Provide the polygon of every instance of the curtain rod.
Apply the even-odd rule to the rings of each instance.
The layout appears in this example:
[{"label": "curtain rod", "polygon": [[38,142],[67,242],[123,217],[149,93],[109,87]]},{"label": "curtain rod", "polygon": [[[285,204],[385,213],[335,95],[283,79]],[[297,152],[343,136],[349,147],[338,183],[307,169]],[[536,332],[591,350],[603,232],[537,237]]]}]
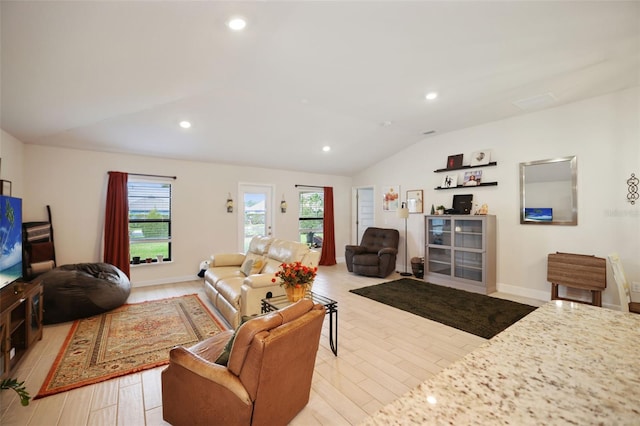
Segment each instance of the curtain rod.
[{"label": "curtain rod", "polygon": [[[177,179],[177,176],[170,176],[160,175],[148,174],[130,173],[126,173],[129,175],[147,177],[167,178],[175,180]],[[112,173],[112,171],[109,171],[109,173]]]},{"label": "curtain rod", "polygon": [[301,187],[318,188],[322,188],[322,189],[326,188],[323,186],[309,185],[305,185],[295,184],[295,186],[296,188]]}]

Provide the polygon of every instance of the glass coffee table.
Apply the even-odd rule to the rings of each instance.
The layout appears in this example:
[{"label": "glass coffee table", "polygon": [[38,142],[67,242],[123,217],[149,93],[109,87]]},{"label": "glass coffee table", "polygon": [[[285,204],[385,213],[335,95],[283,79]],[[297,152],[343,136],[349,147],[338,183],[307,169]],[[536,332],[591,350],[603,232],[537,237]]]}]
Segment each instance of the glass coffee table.
[{"label": "glass coffee table", "polygon": [[[325,307],[326,312],[329,316],[329,342],[331,349],[335,356],[337,356],[338,332],[338,316],[337,301],[331,299],[310,291],[306,293],[305,298],[313,301],[314,303],[321,304]],[[292,304],[285,295],[284,295],[261,299],[262,304],[260,312],[265,313],[278,310]]]}]

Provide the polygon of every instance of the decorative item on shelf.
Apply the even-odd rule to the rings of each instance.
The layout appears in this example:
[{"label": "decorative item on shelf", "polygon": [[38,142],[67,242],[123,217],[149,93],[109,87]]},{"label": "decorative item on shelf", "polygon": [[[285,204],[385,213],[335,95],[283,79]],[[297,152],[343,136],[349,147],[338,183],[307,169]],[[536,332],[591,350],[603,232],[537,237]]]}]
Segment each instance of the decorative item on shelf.
[{"label": "decorative item on shelf", "polygon": [[476,170],[472,171],[467,171],[464,175],[463,186],[476,186],[480,184],[481,182],[482,175],[482,171],[480,170]]},{"label": "decorative item on shelf", "polygon": [[439,215],[443,215],[445,210],[445,207],[442,205],[438,205],[440,206],[436,207],[436,214]]},{"label": "decorative item on shelf", "polygon": [[435,211],[436,211],[434,206],[432,203],[430,214],[432,215],[436,214]]},{"label": "decorative item on shelf", "polygon": [[457,174],[448,174],[444,176],[441,186],[441,188],[453,188],[457,186]]},{"label": "decorative item on shelf", "polygon": [[448,156],[447,165],[447,169],[456,169],[462,167],[463,161],[463,154],[458,154],[454,155]]},{"label": "decorative item on shelf", "polygon": [[475,214],[478,215],[487,215],[489,210],[488,205],[485,203],[481,205],[481,207],[476,210]]},{"label": "decorative item on shelf", "polygon": [[404,245],[405,257],[404,272],[399,273],[402,276],[411,276],[412,274],[407,271],[407,260],[408,258],[407,253],[408,249],[407,238],[407,220],[409,216],[409,210],[407,207],[406,202],[402,202],[401,207],[397,211],[397,216],[402,219],[404,219],[405,225]]},{"label": "decorative item on shelf", "polygon": [[282,200],[280,204],[281,213],[286,213],[287,209],[287,204],[285,198],[283,193],[283,195]]},{"label": "decorative item on shelf", "polygon": [[228,197],[226,203],[227,212],[232,214],[234,205],[233,200],[230,193],[228,193]]},{"label": "decorative item on shelf", "polygon": [[491,159],[491,150],[480,150],[482,151],[477,151],[472,153],[471,157],[470,166],[474,166],[487,165],[490,163]]},{"label": "decorative item on shelf", "polygon": [[636,177],[634,173],[631,173],[631,177],[627,181],[628,188],[627,201],[634,205],[636,201],[639,197],[638,189],[638,185],[640,182],[638,178]]},{"label": "decorative item on shelf", "polygon": [[280,284],[279,285],[285,289],[289,301],[295,302],[303,298],[311,286],[316,276],[318,268],[304,265],[298,261],[299,262],[285,263],[280,264],[280,270],[276,272],[272,282],[275,283],[280,279]]},{"label": "decorative item on shelf", "polygon": [[161,254],[156,255],[158,263],[162,263],[164,258],[165,257]]}]

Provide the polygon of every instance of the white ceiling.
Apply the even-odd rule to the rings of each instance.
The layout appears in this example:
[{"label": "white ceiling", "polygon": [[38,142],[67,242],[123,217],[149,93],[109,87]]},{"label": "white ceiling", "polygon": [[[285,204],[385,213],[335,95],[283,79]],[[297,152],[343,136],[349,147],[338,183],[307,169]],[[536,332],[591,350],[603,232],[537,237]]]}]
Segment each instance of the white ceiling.
[{"label": "white ceiling", "polygon": [[[546,108],[640,85],[640,2],[514,2],[287,1],[229,2],[1,1],[1,127],[25,143],[218,162],[332,174],[351,175],[424,138],[423,131],[435,130],[437,134],[525,113],[512,102],[549,93],[556,98]],[[233,15],[243,15],[249,24],[243,32],[231,32],[224,24]],[[441,94],[436,101],[425,101],[424,95],[433,89]],[[188,131],[177,126],[184,118],[194,123]],[[333,147],[330,153],[321,152],[323,144]]]}]

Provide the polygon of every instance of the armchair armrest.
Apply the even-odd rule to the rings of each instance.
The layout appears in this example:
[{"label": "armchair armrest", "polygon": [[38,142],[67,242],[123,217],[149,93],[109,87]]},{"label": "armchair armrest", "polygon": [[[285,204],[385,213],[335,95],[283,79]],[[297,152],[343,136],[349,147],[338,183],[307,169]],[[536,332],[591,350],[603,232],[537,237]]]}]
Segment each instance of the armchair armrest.
[{"label": "armchair armrest", "polygon": [[242,384],[239,378],[228,370],[226,366],[222,366],[209,361],[191,352],[187,349],[183,347],[175,347],[170,352],[170,361],[198,375],[227,389],[246,405],[252,404],[249,394]]},{"label": "armchair armrest", "polygon": [[239,253],[222,253],[220,254],[215,254],[211,255],[210,267],[231,266],[241,266],[245,258],[245,254]]},{"label": "armchair armrest", "polygon": [[366,252],[366,248],[364,246],[354,245],[346,245],[345,247],[345,251],[350,252],[353,254],[359,254],[364,253]]},{"label": "armchair armrest", "polygon": [[397,255],[398,251],[397,249],[388,247],[387,248],[383,248],[378,251],[378,256],[381,256],[387,254],[393,255]]}]

